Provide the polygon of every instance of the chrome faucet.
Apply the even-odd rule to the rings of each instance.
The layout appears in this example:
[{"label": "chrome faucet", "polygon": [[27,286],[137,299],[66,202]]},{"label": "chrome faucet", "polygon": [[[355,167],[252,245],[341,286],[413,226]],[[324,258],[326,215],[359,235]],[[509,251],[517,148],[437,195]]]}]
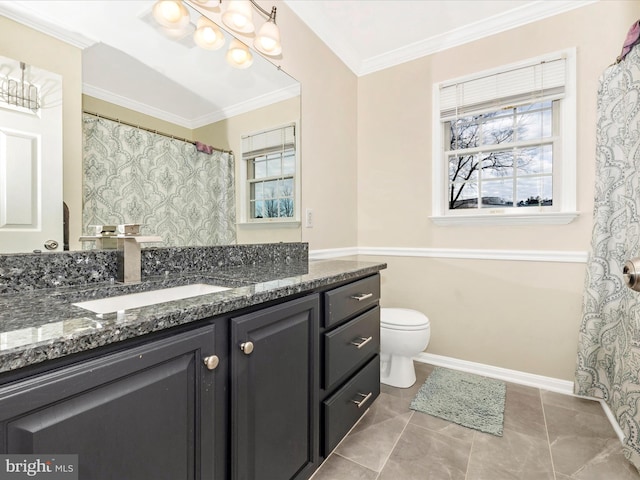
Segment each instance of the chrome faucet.
[{"label": "chrome faucet", "polygon": [[84,236],[79,239],[82,241],[95,241],[97,248],[113,248],[114,241],[117,249],[117,281],[123,283],[133,283],[141,281],[141,243],[151,243],[162,242],[162,238],[158,236],[149,236],[140,234],[140,224],[122,224],[107,230],[102,226],[96,226],[96,236]]},{"label": "chrome faucet", "polygon": [[141,281],[141,246],[138,242],[135,237],[117,237],[117,281],[124,283],[132,283]]},{"label": "chrome faucet", "polygon": [[144,236],[139,234],[140,225],[136,224],[126,224],[122,225],[118,225],[117,246],[117,281],[124,283],[133,283],[141,281],[141,243],[147,243],[160,242],[163,240],[158,236]]}]

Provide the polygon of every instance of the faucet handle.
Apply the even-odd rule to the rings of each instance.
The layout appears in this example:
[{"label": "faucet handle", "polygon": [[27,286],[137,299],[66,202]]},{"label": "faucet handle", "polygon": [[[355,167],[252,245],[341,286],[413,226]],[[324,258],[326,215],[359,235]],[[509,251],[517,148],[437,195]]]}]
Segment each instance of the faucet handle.
[{"label": "faucet handle", "polygon": [[138,235],[140,234],[140,230],[141,224],[138,224],[132,223],[130,224],[120,224],[117,226],[117,230],[118,234],[123,235]]}]

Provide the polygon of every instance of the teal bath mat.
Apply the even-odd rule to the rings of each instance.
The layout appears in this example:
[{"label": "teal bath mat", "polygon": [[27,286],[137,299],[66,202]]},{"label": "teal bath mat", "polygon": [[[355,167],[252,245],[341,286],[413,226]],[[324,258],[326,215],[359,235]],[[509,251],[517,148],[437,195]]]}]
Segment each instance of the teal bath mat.
[{"label": "teal bath mat", "polygon": [[470,428],[502,437],[503,431],[506,384],[502,381],[436,366],[422,386],[410,406],[411,409],[429,414],[455,423]]}]

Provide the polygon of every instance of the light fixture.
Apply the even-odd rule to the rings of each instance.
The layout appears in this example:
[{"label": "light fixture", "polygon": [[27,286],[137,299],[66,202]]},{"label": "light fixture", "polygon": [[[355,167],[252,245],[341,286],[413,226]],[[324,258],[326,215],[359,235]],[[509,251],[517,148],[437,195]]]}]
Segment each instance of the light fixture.
[{"label": "light fixture", "polygon": [[194,34],[194,42],[200,47],[209,50],[216,50],[222,47],[225,42],[225,38],[222,32],[214,22],[203,16],[201,16],[197,22],[197,28]]},{"label": "light fixture", "polygon": [[159,0],[154,4],[152,12],[154,19],[163,27],[173,30],[183,30],[190,22],[189,12],[181,0]]},{"label": "light fixture", "polygon": [[276,12],[276,8],[274,5],[268,20],[263,25],[257,33],[256,37],[254,40],[254,47],[260,52],[269,56],[275,56],[281,54],[282,50],[280,40],[280,32],[275,22]]},{"label": "light fixture", "polygon": [[253,63],[253,57],[247,46],[238,40],[234,38],[231,42],[225,58],[230,65],[236,68],[242,69],[247,68]]},{"label": "light fixture", "polygon": [[[257,51],[267,56],[279,56],[282,51],[279,28],[276,24],[276,6],[272,7],[271,12],[267,12],[253,0],[225,0],[227,6],[221,17],[224,24],[232,30],[246,34],[254,33],[254,26],[252,16],[252,7],[268,18],[255,35],[253,44]],[[182,0],[157,0],[153,6],[152,12],[155,19],[163,28],[164,34],[179,41],[194,30],[190,20],[189,12]],[[225,42],[225,36],[217,25],[203,14],[198,20],[194,34],[194,41],[199,47],[209,50],[219,49]],[[237,39],[233,39],[225,58],[234,68],[248,68],[253,62],[253,57],[247,46]],[[194,3],[209,9],[216,8],[221,4],[223,0],[190,0]]]},{"label": "light fixture", "polygon": [[267,21],[258,31],[254,41],[254,45],[257,50],[267,56],[275,56],[280,55],[282,51],[280,39],[280,32],[276,22],[276,6],[272,7],[271,12],[266,11],[253,0],[229,0],[228,6],[222,16],[222,21],[226,26],[235,31],[246,34],[254,32],[254,27],[252,19],[252,6],[267,17]]},{"label": "light fixture", "polygon": [[255,28],[252,19],[252,9],[250,0],[229,0],[228,5],[225,11],[222,15],[222,20],[225,25],[231,29],[240,33],[252,33]]}]

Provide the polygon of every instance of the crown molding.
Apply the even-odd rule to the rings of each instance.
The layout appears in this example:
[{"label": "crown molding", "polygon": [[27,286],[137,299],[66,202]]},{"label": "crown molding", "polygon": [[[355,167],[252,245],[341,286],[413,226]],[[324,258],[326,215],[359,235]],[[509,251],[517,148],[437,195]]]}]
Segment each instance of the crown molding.
[{"label": "crown molding", "polygon": [[433,36],[406,46],[372,57],[364,59],[359,59],[357,53],[347,45],[343,45],[336,39],[332,32],[333,25],[322,18],[318,18],[311,2],[303,2],[291,0],[286,0],[287,5],[301,18],[307,18],[315,16],[313,30],[320,38],[341,60],[348,67],[359,77],[422,57],[515,28],[597,2],[599,0],[558,0],[550,1],[538,0],[498,15],[467,24],[445,33]]},{"label": "crown molding", "polygon": [[592,4],[599,0],[586,0],[582,1],[570,0],[558,0],[556,1],[538,1],[480,21],[465,25],[453,30],[378,56],[363,60],[357,72],[358,76],[365,75],[428,55],[474,41],[556,15]]},{"label": "crown molding", "polygon": [[73,46],[84,49],[98,42],[98,40],[93,39],[66,29],[62,26],[56,25],[40,18],[40,14],[34,8],[23,5],[18,5],[10,1],[0,1],[0,14],[8,18]]},{"label": "crown molding", "polygon": [[118,95],[103,89],[84,83],[83,88],[83,93],[92,97],[160,119],[188,129],[196,129],[228,118],[295,97],[300,95],[300,86],[296,85],[270,93],[230,107],[193,119],[185,118],[132,99]]},{"label": "crown molding", "polygon": [[194,129],[193,122],[183,117],[176,115],[141,102],[136,101],[126,97],[121,96],[100,88],[84,83],[83,86],[83,94],[141,113],[147,115],[157,118],[188,129]]},{"label": "crown molding", "polygon": [[256,109],[264,107],[286,100],[299,96],[301,91],[300,84],[296,84],[261,96],[255,97],[246,101],[239,103],[202,117],[197,118],[193,120],[197,127],[204,126],[214,122],[252,111]]}]

